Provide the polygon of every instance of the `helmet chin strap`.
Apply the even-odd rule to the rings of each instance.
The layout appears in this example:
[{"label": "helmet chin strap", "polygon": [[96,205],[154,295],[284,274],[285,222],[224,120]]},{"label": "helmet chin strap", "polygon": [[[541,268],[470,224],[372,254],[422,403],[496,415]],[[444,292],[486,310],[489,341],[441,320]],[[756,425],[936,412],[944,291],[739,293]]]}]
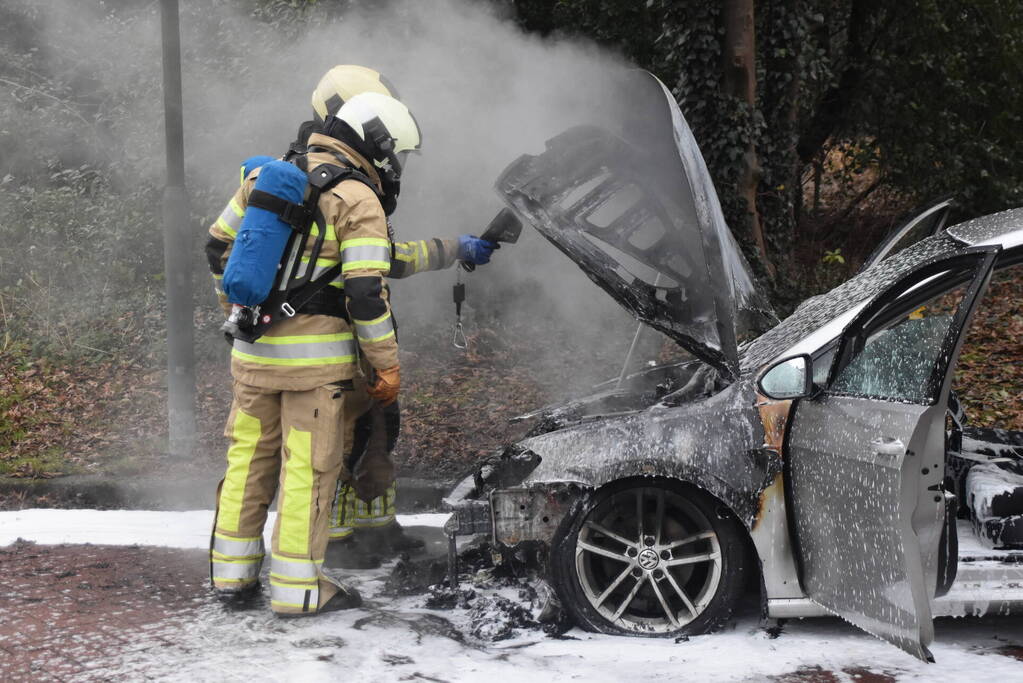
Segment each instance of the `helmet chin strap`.
[{"label": "helmet chin strap", "polygon": [[363,129],[366,140],[389,162],[390,168],[396,180],[401,180],[402,166],[395,152],[395,141],[378,116],[363,123]]},{"label": "helmet chin strap", "polygon": [[400,160],[394,150],[395,142],[380,119],[376,116],[363,124],[363,135],[359,136],[346,122],[332,115],[327,118],[322,127],[322,132],[352,146],[355,150],[369,159],[371,163],[378,160],[387,160],[387,166],[376,168],[380,175],[385,195],[385,209],[387,214],[392,213],[395,207],[395,199],[400,193],[400,180],[403,168]]}]

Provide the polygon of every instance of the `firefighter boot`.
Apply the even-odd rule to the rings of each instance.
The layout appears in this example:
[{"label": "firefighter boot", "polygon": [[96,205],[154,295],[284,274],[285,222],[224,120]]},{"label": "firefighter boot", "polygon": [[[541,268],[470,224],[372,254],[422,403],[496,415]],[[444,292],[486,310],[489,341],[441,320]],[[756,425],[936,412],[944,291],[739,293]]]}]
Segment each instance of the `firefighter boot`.
[{"label": "firefighter boot", "polygon": [[261,593],[261,583],[257,580],[256,582],[248,584],[240,588],[215,588],[214,592],[218,600],[226,606],[236,608],[242,608],[247,606],[253,602]]}]

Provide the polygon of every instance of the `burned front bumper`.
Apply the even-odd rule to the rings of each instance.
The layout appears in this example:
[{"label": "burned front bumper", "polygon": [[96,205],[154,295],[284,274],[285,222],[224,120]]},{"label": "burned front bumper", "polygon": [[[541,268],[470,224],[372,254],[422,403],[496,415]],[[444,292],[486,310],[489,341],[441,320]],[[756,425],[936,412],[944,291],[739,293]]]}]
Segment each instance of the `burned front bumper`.
[{"label": "burned front bumper", "polygon": [[512,547],[527,541],[550,543],[560,525],[578,498],[577,492],[567,485],[554,485],[495,489],[481,499],[465,498],[458,499],[450,498],[446,500],[453,513],[444,528],[448,536],[486,535],[494,543]]}]

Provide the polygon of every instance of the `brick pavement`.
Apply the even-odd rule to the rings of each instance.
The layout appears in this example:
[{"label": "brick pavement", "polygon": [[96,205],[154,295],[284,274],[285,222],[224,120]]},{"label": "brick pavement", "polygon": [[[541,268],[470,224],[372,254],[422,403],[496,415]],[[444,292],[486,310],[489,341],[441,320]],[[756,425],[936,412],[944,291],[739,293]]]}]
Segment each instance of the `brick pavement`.
[{"label": "brick pavement", "polygon": [[125,662],[134,655],[174,645],[178,630],[201,606],[211,601],[206,580],[208,568],[206,551],[129,546],[121,547],[86,545],[41,546],[21,541],[0,549],[0,681],[120,680],[125,672]]}]

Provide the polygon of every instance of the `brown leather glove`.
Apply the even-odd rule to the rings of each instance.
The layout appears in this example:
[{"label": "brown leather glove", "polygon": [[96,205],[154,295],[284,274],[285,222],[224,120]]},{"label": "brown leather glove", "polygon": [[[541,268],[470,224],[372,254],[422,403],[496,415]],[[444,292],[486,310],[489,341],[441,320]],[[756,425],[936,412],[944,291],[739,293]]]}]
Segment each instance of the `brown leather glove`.
[{"label": "brown leather glove", "polygon": [[384,406],[389,405],[397,399],[400,387],[400,370],[398,365],[391,368],[375,371],[376,379],[367,389],[367,393],[374,399],[378,401]]}]

